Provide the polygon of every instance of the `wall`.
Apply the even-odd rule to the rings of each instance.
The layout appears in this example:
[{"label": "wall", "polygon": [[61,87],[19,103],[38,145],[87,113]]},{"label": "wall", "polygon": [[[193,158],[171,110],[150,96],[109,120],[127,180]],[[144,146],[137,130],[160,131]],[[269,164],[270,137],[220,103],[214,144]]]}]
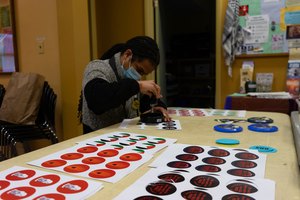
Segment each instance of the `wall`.
[{"label": "wall", "polygon": [[[272,90],[274,92],[285,91],[286,70],[287,68],[288,55],[283,54],[279,56],[275,56],[267,57],[266,56],[260,57],[256,56],[250,57],[240,57],[235,60],[232,65],[232,72],[233,78],[229,77],[227,73],[227,67],[225,64],[225,60],[224,56],[219,55],[220,63],[217,67],[221,73],[220,77],[221,89],[220,88],[221,93],[220,96],[221,100],[220,105],[221,103],[221,108],[224,108],[226,96],[234,93],[239,91],[240,80],[239,71],[242,65],[243,61],[254,61],[254,81],[256,78],[255,73],[274,73],[273,85]],[[221,1],[217,0],[217,2],[221,8],[222,16],[217,22],[217,26],[223,26],[225,18],[226,9],[227,9],[228,0],[223,0]],[[223,52],[222,50],[221,43],[218,43],[217,46],[219,52]],[[217,37],[222,38],[222,31],[218,32]]]},{"label": "wall", "polygon": [[[15,0],[15,12],[17,39],[17,43],[19,60],[19,72],[33,72],[38,73],[44,76],[54,90],[58,97],[56,106],[55,115],[56,131],[60,141],[77,136],[82,134],[82,127],[77,125],[77,108],[81,87],[82,76],[84,68],[90,61],[90,56],[88,16],[88,1],[81,1],[69,0],[59,1],[19,0]],[[33,150],[50,144],[50,141],[33,141],[30,145]],[[37,38],[45,37],[44,46],[45,50],[45,54],[38,54],[38,45]],[[5,74],[0,74],[0,83],[7,87],[11,75]]]},{"label": "wall", "polygon": [[[60,141],[63,139],[62,132],[62,113],[61,94],[59,57],[58,44],[56,6],[56,1],[50,1],[28,0],[24,1],[20,0],[15,0],[15,18],[16,32],[19,66],[19,71],[25,73],[34,72],[43,75],[58,96],[56,107],[56,124],[57,134]],[[40,55],[38,52],[38,43],[37,38],[41,37],[45,37],[44,43],[45,53]],[[44,140],[42,141],[34,141],[31,146],[33,150],[50,144],[50,142]],[[5,74],[7,75],[0,74],[0,83],[7,87],[11,75]]]},{"label": "wall", "polygon": [[144,35],[144,0],[116,0],[112,1],[95,1],[97,30],[98,58],[99,58],[112,46],[117,43],[125,43],[129,39],[136,36]]}]

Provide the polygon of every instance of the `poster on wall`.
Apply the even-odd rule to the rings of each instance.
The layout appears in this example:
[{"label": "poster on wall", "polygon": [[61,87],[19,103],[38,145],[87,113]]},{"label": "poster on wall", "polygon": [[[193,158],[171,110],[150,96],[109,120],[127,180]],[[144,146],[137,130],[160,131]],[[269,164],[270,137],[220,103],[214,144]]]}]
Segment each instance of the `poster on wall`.
[{"label": "poster on wall", "polygon": [[16,36],[14,26],[14,20],[13,1],[11,0],[0,0],[0,73],[8,73],[17,72],[18,70],[17,59]]}]

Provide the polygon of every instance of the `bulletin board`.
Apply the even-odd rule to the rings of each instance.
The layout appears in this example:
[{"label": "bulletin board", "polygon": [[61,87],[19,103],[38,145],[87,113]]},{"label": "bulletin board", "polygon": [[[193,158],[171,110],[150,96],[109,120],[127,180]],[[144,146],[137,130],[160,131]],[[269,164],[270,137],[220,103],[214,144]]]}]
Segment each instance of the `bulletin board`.
[{"label": "bulletin board", "polygon": [[269,54],[288,53],[290,47],[300,47],[300,1],[286,0],[240,0],[239,13],[239,24],[242,28],[243,37],[237,55],[249,54]]}]

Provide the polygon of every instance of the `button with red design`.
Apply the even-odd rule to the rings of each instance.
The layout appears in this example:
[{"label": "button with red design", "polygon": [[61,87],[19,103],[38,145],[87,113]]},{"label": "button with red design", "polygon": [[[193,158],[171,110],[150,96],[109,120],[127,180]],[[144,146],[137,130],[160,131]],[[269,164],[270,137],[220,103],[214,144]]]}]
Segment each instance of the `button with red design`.
[{"label": "button with red design", "polygon": [[129,167],[131,165],[127,162],[121,161],[112,161],[114,162],[110,162],[105,165],[107,168],[112,169],[124,169]]},{"label": "button with red design", "polygon": [[0,180],[0,190],[2,190],[6,188],[10,185],[10,182],[9,181],[1,180]]},{"label": "button with red design", "polygon": [[27,186],[25,187],[19,187],[11,189],[2,193],[1,195],[1,199],[6,200],[12,200],[23,199],[29,197],[35,193],[36,191],[36,189],[32,187],[27,187]]},{"label": "button with red design", "polygon": [[80,173],[88,170],[91,168],[87,165],[81,164],[73,164],[75,165],[71,165],[64,167],[64,169],[63,170],[70,173]]},{"label": "button with red design", "polygon": [[50,174],[51,175],[46,175],[38,177],[32,180],[31,180],[29,184],[32,186],[37,187],[41,187],[50,186],[57,183],[58,181],[59,183],[60,177],[58,175]]},{"label": "button with red design", "polygon": [[66,153],[68,154],[63,154],[60,158],[67,160],[74,160],[82,158],[84,155],[79,153]]},{"label": "button with red design", "polygon": [[142,157],[140,154],[136,153],[128,153],[126,154],[125,154],[121,156],[120,157],[121,160],[126,161],[137,161],[143,158]]},{"label": "button with red design", "polygon": [[95,170],[89,173],[89,176],[93,178],[101,179],[104,178],[108,178],[112,177],[117,173],[113,170],[107,169],[97,169],[99,170]]},{"label": "button with red design", "polygon": [[33,170],[22,170],[20,171],[14,172],[10,174],[5,177],[7,180],[14,181],[24,180],[32,177],[37,173]]},{"label": "button with red design", "polygon": [[97,153],[98,156],[105,157],[113,157],[119,154],[120,153],[116,150],[112,149],[106,149],[108,150],[103,150]]},{"label": "button with red design", "polygon": [[68,163],[66,162],[68,161],[57,159],[52,160],[46,161],[41,164],[43,167],[49,168],[53,168],[62,166]]},{"label": "button with red design", "polygon": [[82,161],[82,163],[87,164],[92,164],[90,165],[96,164],[100,164],[106,161],[105,160],[105,159],[101,157],[87,157],[89,158],[84,158]]},{"label": "button with red design", "polygon": [[88,146],[80,148],[77,150],[77,152],[82,153],[93,153],[97,151],[99,149],[97,147],[91,146]]},{"label": "button with red design", "polygon": [[37,197],[32,200],[65,200],[66,198],[64,195],[56,193],[50,193],[48,194],[44,194]]},{"label": "button with red design", "polygon": [[88,187],[88,183],[86,181],[82,180],[74,180],[61,184],[59,187],[58,185],[57,191],[64,194],[72,194],[81,192],[87,189]]}]

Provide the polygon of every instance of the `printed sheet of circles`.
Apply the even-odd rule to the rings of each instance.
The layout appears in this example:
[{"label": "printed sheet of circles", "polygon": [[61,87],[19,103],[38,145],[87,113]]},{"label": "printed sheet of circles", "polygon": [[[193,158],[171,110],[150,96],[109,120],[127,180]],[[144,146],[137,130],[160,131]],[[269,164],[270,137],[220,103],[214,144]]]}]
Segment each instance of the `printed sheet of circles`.
[{"label": "printed sheet of circles", "polygon": [[182,130],[181,125],[179,120],[171,120],[170,122],[152,123],[150,124],[142,122],[136,119],[124,119],[118,128],[121,129],[144,130]]},{"label": "printed sheet of circles", "polygon": [[68,200],[79,199],[84,199],[89,196],[95,193],[103,187],[100,182],[83,180],[61,175],[48,173],[43,171],[21,167],[15,166],[11,168],[0,172],[0,198],[4,200],[29,199],[39,200],[44,199]]},{"label": "printed sheet of circles", "polygon": [[168,115],[169,114],[173,114],[179,116],[211,116],[203,109],[171,109],[167,110]]},{"label": "printed sheet of circles", "polygon": [[140,166],[152,158],[152,154],[160,150],[170,144],[174,143],[176,139],[163,138],[122,132],[114,132],[102,135],[79,142],[76,146],[57,152],[28,163],[28,164],[80,176],[114,183],[133,171]]},{"label": "printed sheet of circles", "polygon": [[168,167],[173,170],[187,170],[193,172],[209,172],[219,174],[223,174],[235,177],[264,178],[266,159],[266,154],[259,154],[256,150],[221,147],[214,147],[194,145],[176,144],[172,144],[155,160],[148,166],[153,167]]},{"label": "printed sheet of circles", "polygon": [[244,178],[238,178],[225,175],[218,175],[214,173],[204,172],[190,172],[186,170],[173,170],[163,167],[158,167],[160,168],[150,170],[143,176],[114,199],[115,200],[131,199],[140,200],[149,199],[156,200],[165,199],[163,200],[183,199],[192,200],[196,199],[209,200],[217,199],[224,200],[244,199],[251,200],[259,200],[257,199],[271,200],[275,200],[275,182],[268,179]]}]

